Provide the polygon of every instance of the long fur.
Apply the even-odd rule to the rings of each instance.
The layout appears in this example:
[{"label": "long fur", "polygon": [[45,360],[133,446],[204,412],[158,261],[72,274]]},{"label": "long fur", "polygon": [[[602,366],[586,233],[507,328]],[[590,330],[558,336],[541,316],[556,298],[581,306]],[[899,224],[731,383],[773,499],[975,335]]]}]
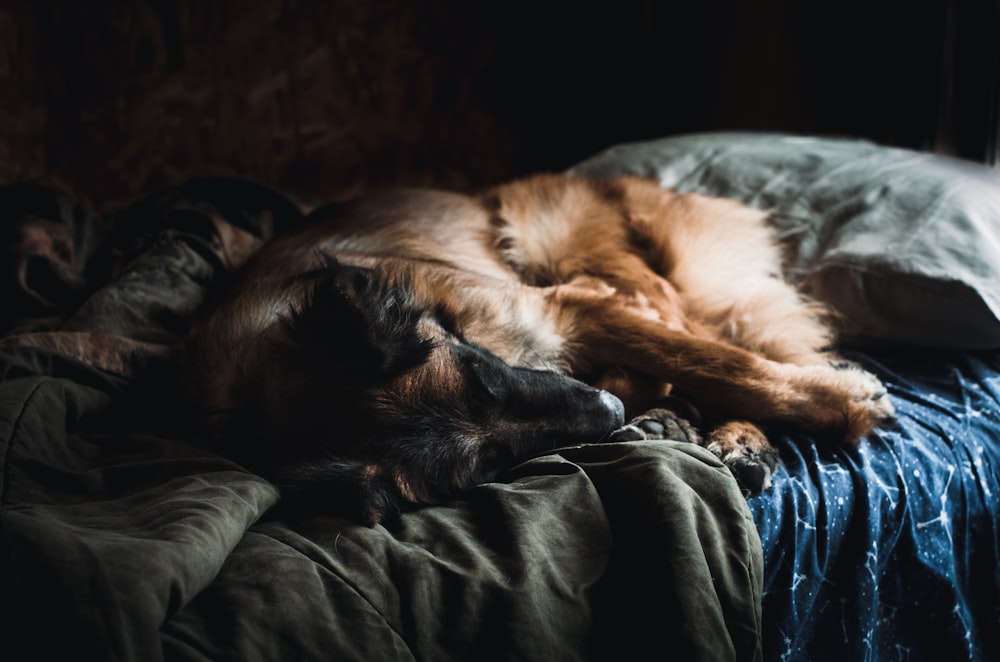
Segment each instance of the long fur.
[{"label": "long fur", "polygon": [[[801,296],[782,276],[782,255],[763,213],[728,200],[674,192],[643,178],[596,180],[542,174],[494,188],[476,197],[422,190],[383,192],[319,210],[305,230],[273,240],[246,263],[233,292],[197,329],[183,355],[191,401],[230,451],[266,466],[292,465],[290,457],[309,456],[298,473],[317,483],[358,475],[350,490],[326,490],[328,494],[363,493],[371,485],[388,485],[373,500],[352,496],[370,523],[385,515],[385,489],[407,502],[434,501],[486,478],[544,444],[515,441],[550,417],[549,434],[587,437],[621,416],[601,391],[614,393],[631,417],[661,406],[666,397],[683,397],[706,433],[703,443],[725,460],[750,491],[764,488],[775,458],[761,426],[787,426],[851,444],[893,414],[883,386],[871,375],[846,365],[833,353],[828,311]],[[534,410],[530,391],[558,394],[549,410]],[[573,420],[559,420],[559,402]],[[524,426],[506,424],[524,417]]]}]

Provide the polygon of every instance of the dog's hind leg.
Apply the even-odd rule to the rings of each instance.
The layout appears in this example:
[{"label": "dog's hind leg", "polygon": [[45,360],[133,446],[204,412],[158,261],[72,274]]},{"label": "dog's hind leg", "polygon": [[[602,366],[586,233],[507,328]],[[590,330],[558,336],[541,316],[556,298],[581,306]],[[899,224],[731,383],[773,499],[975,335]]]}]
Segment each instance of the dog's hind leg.
[{"label": "dog's hind leg", "polygon": [[764,212],[730,200],[693,194],[680,194],[644,179],[626,178],[617,182],[623,197],[631,241],[650,269],[658,274],[680,293],[686,315],[706,327],[714,336],[778,362],[813,365],[832,362],[826,351],[832,340],[828,322],[831,313],[823,307],[807,300],[782,276],[783,262],[780,247]]},{"label": "dog's hind leg", "polygon": [[558,324],[565,341],[571,372],[593,373],[617,366],[648,373],[683,390],[710,420],[744,419],[756,422],[788,425],[826,437],[853,443],[893,413],[883,386],[864,371],[840,370],[828,365],[798,365],[776,362],[744,349],[672,329],[649,315],[647,310],[635,310],[614,297],[569,286],[557,286],[548,290],[552,310],[558,310]]}]

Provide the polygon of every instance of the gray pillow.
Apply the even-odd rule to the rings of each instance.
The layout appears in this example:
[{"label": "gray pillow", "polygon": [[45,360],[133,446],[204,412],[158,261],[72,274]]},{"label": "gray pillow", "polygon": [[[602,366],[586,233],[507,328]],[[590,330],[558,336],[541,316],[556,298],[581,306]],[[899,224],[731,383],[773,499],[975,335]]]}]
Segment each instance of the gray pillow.
[{"label": "gray pillow", "polygon": [[895,342],[946,348],[980,349],[1000,346],[1000,172],[985,166],[942,156],[880,146],[863,140],[795,136],[778,134],[713,133],[688,135],[615,146],[573,167],[570,172],[602,177],[635,174],[656,178],[667,188],[733,198],[771,212],[774,225],[791,248],[788,277],[841,314],[841,332],[857,341]]}]

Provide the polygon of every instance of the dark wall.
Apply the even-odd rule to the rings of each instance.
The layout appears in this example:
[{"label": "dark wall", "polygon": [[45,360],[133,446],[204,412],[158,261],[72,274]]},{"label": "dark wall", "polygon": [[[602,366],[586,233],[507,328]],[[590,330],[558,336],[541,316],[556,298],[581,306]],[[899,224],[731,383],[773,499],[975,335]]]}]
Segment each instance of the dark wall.
[{"label": "dark wall", "polygon": [[947,151],[978,160],[985,158],[996,127],[997,0],[844,0],[824,3],[793,0],[616,1],[597,4],[543,1],[370,0],[120,0],[96,2],[73,0],[0,1],[0,181],[55,176],[97,204],[109,204],[194,175],[240,175],[332,199],[364,189],[405,183],[471,189],[532,170],[560,169],[612,143],[694,131],[747,129],[864,136],[898,146]]},{"label": "dark wall", "polygon": [[[555,154],[565,153],[596,135],[598,142],[646,137],[668,132],[737,129],[853,134],[906,146],[929,147],[933,144],[942,81],[947,3],[906,0],[840,0],[836,2],[803,2],[799,0],[733,0],[718,2],[673,2],[609,3],[571,16],[546,13],[528,27],[520,24],[531,12],[532,2],[520,2],[505,31],[518,34],[518,39],[502,45],[501,84],[495,87],[510,92],[521,79],[540,103],[523,103],[514,96],[504,94],[504,111],[539,140],[559,141]],[[565,121],[574,114],[574,108],[585,129]]]}]

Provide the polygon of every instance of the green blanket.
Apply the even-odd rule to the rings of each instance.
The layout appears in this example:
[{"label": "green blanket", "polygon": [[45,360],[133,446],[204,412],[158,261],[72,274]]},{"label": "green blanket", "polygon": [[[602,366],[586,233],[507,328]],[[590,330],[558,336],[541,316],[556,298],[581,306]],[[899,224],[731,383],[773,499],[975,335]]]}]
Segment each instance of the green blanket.
[{"label": "green blanket", "polygon": [[275,486],[240,467],[169,434],[153,414],[161,409],[153,367],[222,271],[265,236],[259,218],[295,218],[275,196],[232,195],[208,205],[203,192],[227,191],[209,185],[168,195],[156,214],[141,206],[133,210],[116,254],[140,255],[100,288],[53,332],[21,333],[0,343],[0,660],[521,660],[644,659],[715,660],[760,658],[762,552],[749,510],[728,470],[702,448],[676,442],[632,442],[564,448],[514,467],[501,481],[475,488],[454,502],[405,513],[398,522],[369,528],[346,520],[283,509]]}]

